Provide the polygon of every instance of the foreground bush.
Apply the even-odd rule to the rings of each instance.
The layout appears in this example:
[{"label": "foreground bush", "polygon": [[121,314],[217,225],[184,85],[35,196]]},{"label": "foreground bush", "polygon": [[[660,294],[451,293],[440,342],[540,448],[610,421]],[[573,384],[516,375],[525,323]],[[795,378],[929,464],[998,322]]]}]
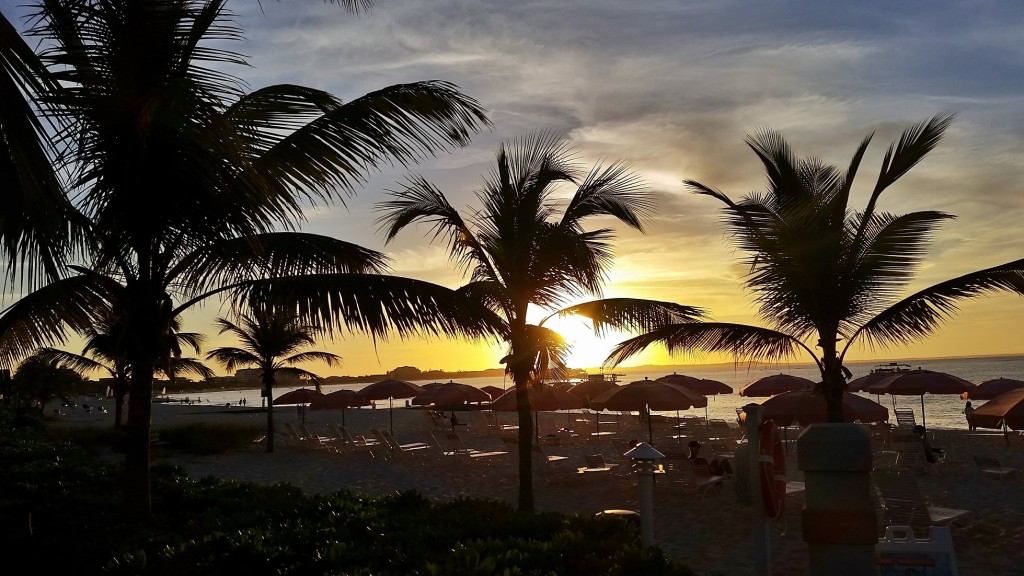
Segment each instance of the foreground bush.
[{"label": "foreground bush", "polygon": [[294,575],[386,575],[463,576],[494,574],[521,575],[689,575],[693,572],[663,556],[657,548],[641,549],[636,528],[617,519],[555,514],[521,514],[502,502],[467,499],[435,504],[412,491],[374,499],[344,491],[322,496],[307,495],[291,485],[262,486],[207,478],[194,480],[175,467],[160,466],[153,468],[154,521],[143,527],[123,519],[118,498],[119,468],[107,466],[73,443],[49,440],[38,426],[18,425],[9,412],[0,410],[0,524],[3,528],[0,550],[7,558],[23,558],[49,573],[171,576],[241,574],[249,576]]}]

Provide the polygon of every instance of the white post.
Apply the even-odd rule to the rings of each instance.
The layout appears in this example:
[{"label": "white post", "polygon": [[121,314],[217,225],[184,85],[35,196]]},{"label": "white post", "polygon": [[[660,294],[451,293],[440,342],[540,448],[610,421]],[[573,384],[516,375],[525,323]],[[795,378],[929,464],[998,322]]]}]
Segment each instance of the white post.
[{"label": "white post", "polygon": [[638,475],[640,513],[642,545],[646,547],[654,545],[653,512],[653,493],[654,475],[659,461],[665,456],[648,444],[641,442],[624,454],[635,462],[635,469]]},{"label": "white post", "polygon": [[762,408],[759,404],[753,403],[744,406],[746,433],[748,446],[747,453],[749,461],[746,467],[748,474],[748,483],[755,522],[753,533],[755,575],[760,576],[767,576],[771,575],[770,535],[768,519],[765,513],[760,478],[760,427],[762,416]]}]

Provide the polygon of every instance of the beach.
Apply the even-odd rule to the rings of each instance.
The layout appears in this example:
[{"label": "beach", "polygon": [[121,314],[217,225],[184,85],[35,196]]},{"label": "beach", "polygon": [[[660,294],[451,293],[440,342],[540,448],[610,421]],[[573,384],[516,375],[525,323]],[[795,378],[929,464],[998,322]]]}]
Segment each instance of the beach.
[{"label": "beach", "polygon": [[[305,447],[277,436],[274,453],[267,453],[262,443],[234,452],[205,456],[158,449],[153,462],[179,465],[195,478],[208,476],[264,484],[286,482],[314,494],[341,490],[378,495],[413,489],[434,500],[467,497],[497,499],[517,504],[518,488],[515,447],[502,442],[500,431],[487,428],[482,417],[467,417],[468,425],[457,429],[466,446],[479,450],[508,453],[478,458],[444,456],[438,443],[445,429],[432,428],[421,409],[385,408],[345,410],[345,427],[353,434],[370,435],[370,427],[389,428],[393,416],[395,437],[400,443],[423,442],[433,446],[388,460],[365,451],[343,452]],[[922,491],[933,505],[969,511],[951,525],[959,575],[1021,574],[1024,566],[1024,475],[996,479],[981,474],[971,455],[997,457],[1004,466],[1024,467],[1024,443],[1015,432],[1007,448],[1001,435],[988,432],[972,435],[965,430],[931,429],[932,444],[947,452],[944,461],[932,467],[932,473],[916,477]],[[654,495],[654,536],[657,546],[702,574],[753,574],[754,510],[738,502],[731,477],[699,494],[686,489],[672,473],[656,476]],[[585,455],[601,454],[608,464],[618,464],[611,473],[577,474],[570,480],[535,459],[534,484],[537,511],[592,514],[611,509],[639,510],[639,486],[619,451],[624,440],[647,440],[647,430],[630,420],[602,414],[602,430],[613,434],[591,436],[592,426],[564,413],[540,414],[541,447],[546,455],[565,456],[566,469],[585,466]],[[800,519],[804,496],[798,491],[788,497],[784,514],[770,526],[774,574],[807,574],[808,546],[802,541]],[[235,406],[153,404],[153,430],[199,422],[265,426],[266,413]],[[332,424],[342,424],[341,410],[300,411],[294,406],[275,407],[276,424],[305,425],[313,434],[333,436]],[[85,412],[80,405],[58,416],[48,409],[48,421],[55,426],[113,426],[113,410]],[[656,424],[654,446],[671,457],[686,453],[685,440],[669,437],[679,433],[669,421]],[[805,480],[797,467],[795,442],[787,452],[787,479],[794,483]],[[703,454],[712,459],[725,452],[736,442],[731,438],[707,443]],[[501,423],[514,424],[515,413],[494,413]],[[560,427],[578,429],[576,439],[557,431]],[[670,468],[686,462],[672,457],[663,461]]]}]

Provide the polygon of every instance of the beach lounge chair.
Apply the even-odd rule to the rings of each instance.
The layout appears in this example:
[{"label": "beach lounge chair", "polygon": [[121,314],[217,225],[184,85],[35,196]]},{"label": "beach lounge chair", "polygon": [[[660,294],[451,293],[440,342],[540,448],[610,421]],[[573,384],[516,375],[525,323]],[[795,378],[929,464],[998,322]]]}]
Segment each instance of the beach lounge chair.
[{"label": "beach lounge chair", "polygon": [[977,455],[973,455],[973,458],[979,471],[983,474],[995,478],[1000,479],[1020,473],[1020,468],[1003,466],[997,458]]},{"label": "beach lounge chair", "polygon": [[871,475],[883,512],[884,526],[910,526],[917,535],[926,535],[931,525],[946,525],[967,514],[968,510],[935,506],[924,497],[914,475],[898,471],[876,471]]},{"label": "beach lounge chair", "polygon": [[911,430],[916,426],[916,419],[913,409],[907,408],[894,408],[898,428],[905,428]]},{"label": "beach lounge chair", "polygon": [[431,448],[430,444],[421,442],[407,443],[403,444],[398,442],[389,431],[376,428],[371,428],[371,433],[388,448],[387,453],[389,458],[393,458],[405,454],[414,454]]},{"label": "beach lounge chair", "polygon": [[371,452],[375,448],[384,448],[378,439],[373,438],[355,437],[343,426],[335,424],[333,428],[338,439],[335,445],[340,451],[355,452]]},{"label": "beach lounge chair", "polygon": [[289,421],[283,424],[284,431],[284,437],[289,445],[300,448],[315,449],[328,449],[331,447],[329,443],[321,443],[318,438],[313,439],[311,434],[297,431]]},{"label": "beach lounge chair", "polygon": [[928,462],[921,440],[911,429],[896,428],[890,435],[890,451],[884,451],[889,457],[888,467],[892,469],[909,471],[918,474],[928,474],[932,472],[934,465]]},{"label": "beach lounge chair", "polygon": [[299,432],[303,440],[308,443],[313,447],[328,447],[333,445],[337,440],[337,438],[330,436],[323,436],[312,433],[305,424],[300,424],[298,427]]},{"label": "beach lounge chair", "polygon": [[481,410],[476,412],[476,418],[483,421],[477,423],[477,428],[484,431],[485,434],[492,435],[502,435],[512,433],[520,428],[516,425],[504,424],[499,421],[496,414],[493,410]]},{"label": "beach lounge chair", "polygon": [[448,432],[443,435],[445,443],[442,447],[443,454],[447,456],[464,457],[471,459],[478,459],[506,455],[509,451],[492,451],[480,450],[467,446],[458,432]]}]

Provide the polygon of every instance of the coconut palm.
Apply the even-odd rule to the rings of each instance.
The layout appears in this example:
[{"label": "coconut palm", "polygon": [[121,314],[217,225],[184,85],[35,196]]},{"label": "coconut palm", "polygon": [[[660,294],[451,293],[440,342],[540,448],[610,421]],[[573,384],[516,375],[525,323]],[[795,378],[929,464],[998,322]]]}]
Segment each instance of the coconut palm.
[{"label": "coconut palm", "polygon": [[[586,232],[582,223],[591,217],[609,216],[642,231],[642,220],[651,210],[652,202],[640,179],[620,163],[597,167],[582,175],[574,163],[568,141],[550,132],[537,132],[501,145],[495,165],[476,197],[483,206],[466,219],[452,206],[442,192],[421,177],[410,177],[402,189],[391,192],[392,199],[380,204],[382,228],[389,243],[404,228],[415,221],[432,225],[435,238],[443,236],[453,259],[466,271],[472,271],[470,284],[460,289],[469,299],[484,302],[504,320],[503,335],[510,347],[505,366],[515,384],[519,422],[519,509],[529,511],[533,509],[531,447],[532,416],[526,389],[531,382],[543,376],[541,355],[553,339],[526,319],[531,305],[549,310],[581,295],[599,293],[611,255],[609,243],[614,233],[608,227]],[[559,185],[575,185],[575,192],[567,199],[558,198],[556,190]]]},{"label": "coconut palm", "polygon": [[814,360],[819,370],[830,422],[842,422],[841,398],[850,374],[842,362],[855,342],[865,342],[875,347],[907,344],[932,334],[957,311],[957,303],[972,297],[1004,290],[1024,295],[1024,259],[953,278],[900,298],[922,262],[928,242],[940,224],[953,216],[936,210],[894,215],[878,209],[880,195],[916,165],[938,144],[954,116],[941,114],[907,128],[884,156],[883,164],[865,208],[858,212],[849,207],[851,188],[871,136],[863,139],[846,171],[812,158],[798,160],[780,134],[767,129],[746,139],[766,168],[769,188],[734,202],[724,193],[689,179],[684,183],[694,191],[725,203],[725,220],[750,269],[744,284],[754,295],[765,327],[713,322],[637,323],[637,310],[651,311],[665,304],[636,302],[631,316],[596,301],[565,311],[593,317],[596,327],[641,328],[646,332],[615,346],[608,361],[615,365],[655,343],[666,345],[670,351],[699,352],[725,351],[753,359],[778,360],[804,352]]},{"label": "coconut palm", "polygon": [[303,350],[315,344],[315,337],[323,332],[320,328],[302,323],[295,313],[266,307],[253,306],[247,313],[240,314],[236,322],[222,317],[217,320],[221,334],[230,333],[241,342],[241,347],[223,347],[212,350],[206,355],[207,359],[217,361],[230,371],[250,366],[260,369],[263,395],[267,398],[267,452],[274,452],[273,391],[277,373],[283,373],[312,380],[318,389],[321,380],[317,375],[295,366],[306,362],[317,361],[332,367],[340,362],[342,358],[329,352]]},{"label": "coconut palm", "polygon": [[[113,382],[111,387],[115,403],[114,430],[120,430],[123,418],[123,406],[130,379],[130,367],[125,352],[124,335],[112,313],[100,323],[84,332],[85,343],[81,354],[48,347],[41,348],[35,355],[59,366],[82,372],[100,371],[108,373]],[[187,346],[199,354],[205,337],[201,334],[180,332],[180,321],[175,317],[167,343],[165,356],[158,365],[157,371],[173,382],[177,374],[185,374],[201,379],[209,379],[216,375],[197,358],[182,357],[182,349]]]},{"label": "coconut palm", "polygon": [[[306,206],[342,202],[384,161],[404,165],[469,142],[470,133],[489,123],[480,105],[447,82],[431,81],[391,86],[346,103],[323,91],[292,85],[267,86],[251,92],[225,69],[247,63],[224,43],[242,37],[221,0],[56,0],[39,3],[30,33],[43,39],[39,56],[47,80],[30,93],[39,113],[55,121],[52,176],[61,175],[56,201],[35,220],[33,212],[0,222],[0,238],[19,271],[42,270],[27,294],[0,316],[0,362],[10,365],[41,346],[55,345],[99,322],[111,306],[122,322],[131,374],[126,447],[126,507],[133,513],[149,515],[149,437],[153,375],[164,357],[172,320],[195,305],[220,295],[246,301],[249,291],[293,305],[297,312],[331,330],[354,330],[385,338],[392,333],[476,336],[492,330],[484,316],[465,309],[464,300],[441,286],[385,275],[388,260],[380,253],[332,238],[298,232]],[[22,130],[19,137],[42,139],[39,133]],[[55,212],[64,225],[55,229],[50,224]]]}]

